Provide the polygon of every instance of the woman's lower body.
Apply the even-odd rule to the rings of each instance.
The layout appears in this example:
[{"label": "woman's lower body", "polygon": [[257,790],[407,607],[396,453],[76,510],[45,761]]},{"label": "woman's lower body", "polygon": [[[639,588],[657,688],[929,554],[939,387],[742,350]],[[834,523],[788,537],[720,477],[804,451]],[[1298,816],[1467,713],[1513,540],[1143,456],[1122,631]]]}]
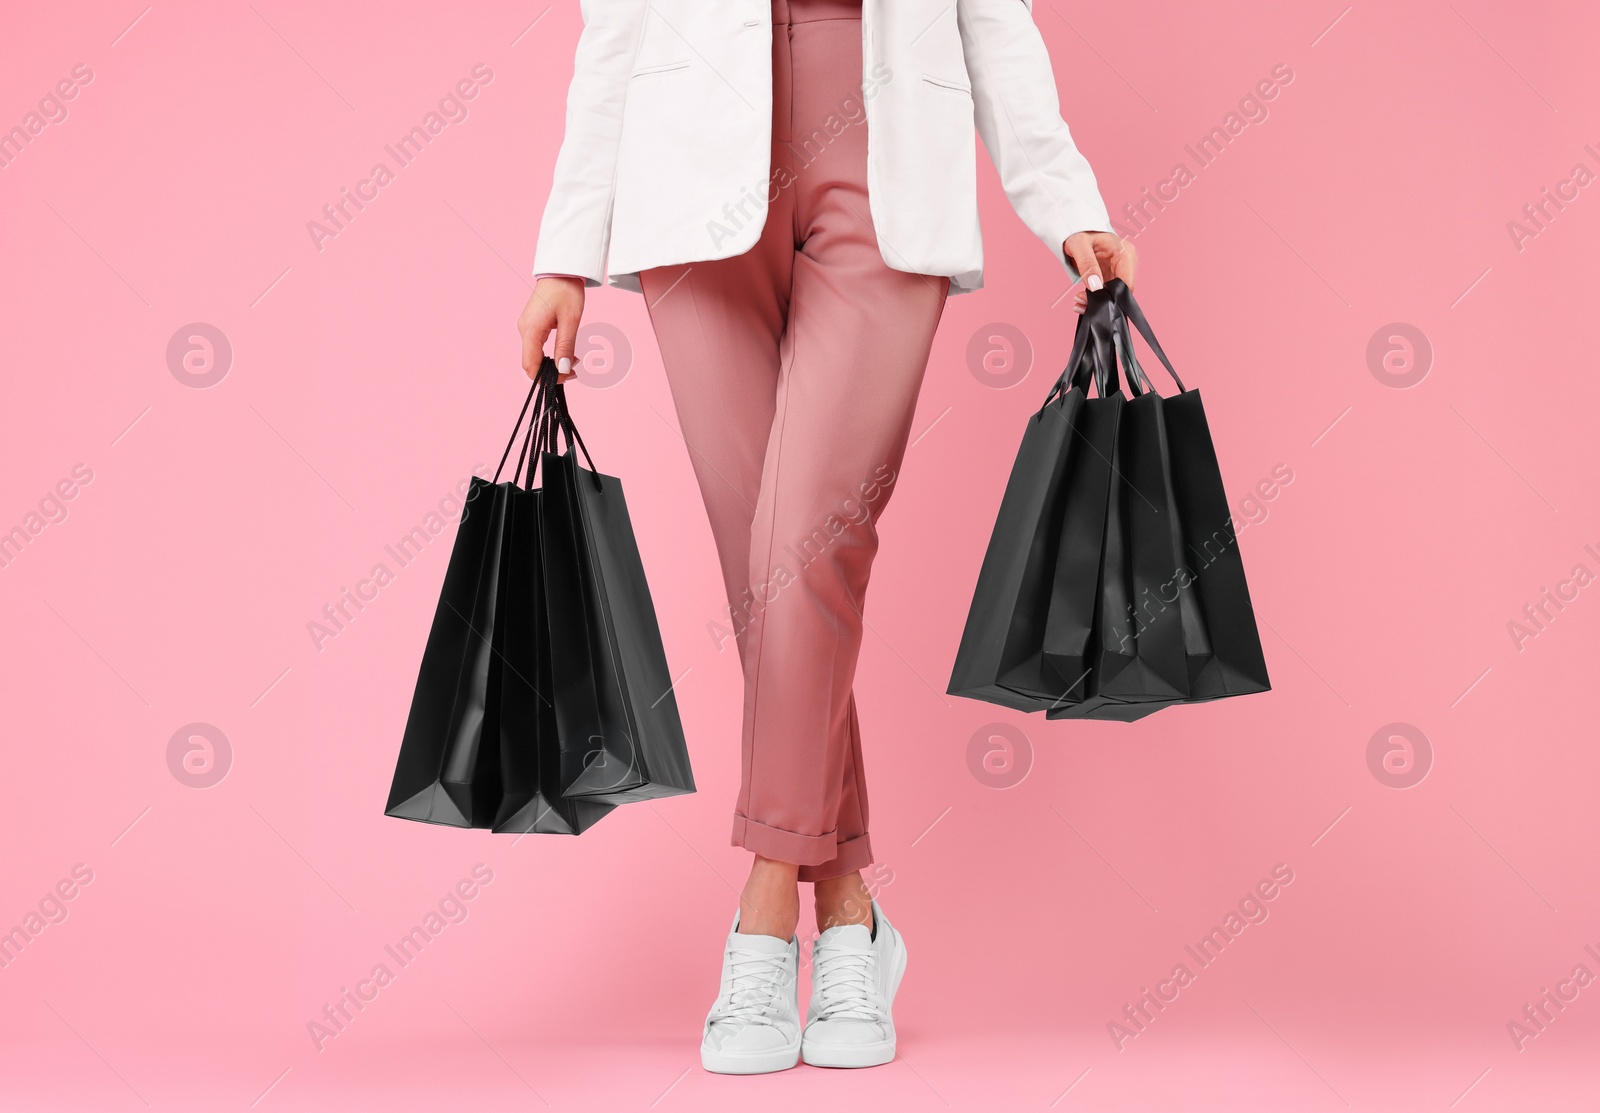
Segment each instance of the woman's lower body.
[{"label": "woman's lower body", "polygon": [[872,861],[863,757],[852,685],[862,634],[861,610],[877,541],[875,522],[894,490],[933,336],[947,295],[948,278],[893,271],[882,259],[868,209],[859,9],[839,0],[779,0],[774,5],[773,181],[760,241],[739,257],[646,270],[639,276],[679,417],[713,530],[731,611],[723,644],[740,652],[745,678],[741,782],[732,842],[764,857],[798,864],[804,882],[856,871]]},{"label": "woman's lower body", "polygon": [[[729,603],[723,646],[739,651],[744,678],[741,777],[731,841],[758,856],[740,906],[743,918],[756,919],[776,877],[792,901],[796,881],[817,882],[820,924],[824,887],[861,896],[857,916],[836,918],[816,943],[812,1008],[805,1030],[807,1062],[863,1066],[893,1058],[894,1034],[888,1010],[904,964],[904,947],[855,873],[872,861],[865,766],[852,684],[864,630],[861,613],[877,542],[876,523],[896,485],[933,337],[947,297],[949,278],[896,271],[883,261],[868,206],[860,6],[847,0],[773,0],[773,177],[760,241],[738,257],[649,269],[639,276],[679,418],[713,530]],[[750,1072],[792,1066],[800,1044],[795,985],[798,959],[791,916],[782,929],[734,926],[725,955],[723,991],[707,1022],[703,1056],[708,1069]],[[753,219],[730,197],[734,219]]]}]

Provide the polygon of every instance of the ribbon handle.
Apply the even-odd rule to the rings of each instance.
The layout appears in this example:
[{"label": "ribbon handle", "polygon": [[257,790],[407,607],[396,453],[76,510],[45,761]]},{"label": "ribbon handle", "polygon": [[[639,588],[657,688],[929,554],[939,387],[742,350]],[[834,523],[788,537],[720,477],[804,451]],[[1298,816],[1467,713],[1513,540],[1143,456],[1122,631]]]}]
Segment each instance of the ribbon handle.
[{"label": "ribbon handle", "polygon": [[[1131,321],[1177,385],[1179,391],[1184,393],[1187,389],[1154,334],[1144,314],[1124,281],[1120,279],[1111,279],[1102,292],[1108,294],[1119,312],[1119,317],[1124,318],[1121,328],[1122,335],[1128,339],[1125,350],[1134,367],[1139,367],[1132,355],[1131,334],[1127,332],[1126,322]],[[1145,390],[1152,389],[1141,367],[1138,372]]]},{"label": "ribbon handle", "polygon": [[[523,443],[511,481],[514,485],[521,482],[530,491],[543,453],[571,452],[574,446],[582,453],[598,489],[602,488],[597,469],[571,417],[555,360],[545,355],[530,387],[493,479],[497,484],[519,433],[523,431]],[[524,482],[523,469],[526,464],[527,472]],[[524,433],[523,420],[529,421]],[[562,450],[558,436],[565,446]]]}]

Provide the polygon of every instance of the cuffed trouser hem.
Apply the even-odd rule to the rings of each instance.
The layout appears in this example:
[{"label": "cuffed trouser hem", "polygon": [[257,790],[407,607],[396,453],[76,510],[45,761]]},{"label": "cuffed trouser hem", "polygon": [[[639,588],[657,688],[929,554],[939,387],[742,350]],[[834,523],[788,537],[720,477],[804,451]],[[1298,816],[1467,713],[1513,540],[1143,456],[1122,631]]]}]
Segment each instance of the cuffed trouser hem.
[{"label": "cuffed trouser hem", "polygon": [[802,865],[798,872],[798,880],[804,882],[817,882],[845,875],[865,868],[873,862],[869,835],[865,834],[837,845],[837,854],[830,861],[815,865]]},{"label": "cuffed trouser hem", "polygon": [[799,880],[810,882],[840,876],[863,868],[873,862],[869,835],[863,834],[841,843],[834,832],[818,835],[807,835],[772,827],[736,814],[733,826],[732,843],[763,857],[800,865]]}]

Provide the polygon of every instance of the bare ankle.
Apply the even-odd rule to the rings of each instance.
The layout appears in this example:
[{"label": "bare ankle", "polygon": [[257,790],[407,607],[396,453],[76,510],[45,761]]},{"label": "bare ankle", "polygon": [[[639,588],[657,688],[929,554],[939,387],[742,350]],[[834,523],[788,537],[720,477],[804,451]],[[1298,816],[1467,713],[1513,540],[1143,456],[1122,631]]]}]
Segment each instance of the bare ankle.
[{"label": "bare ankle", "polygon": [[859,870],[842,876],[814,883],[814,894],[818,931],[825,931],[832,927],[857,924],[873,928],[872,899],[861,878]]},{"label": "bare ankle", "polygon": [[740,916],[736,934],[757,935],[769,935],[786,941],[794,937],[798,924],[798,906],[789,912],[773,909],[769,905],[753,906],[742,899]]},{"label": "bare ankle", "polygon": [[785,940],[793,939],[798,924],[799,908],[797,875],[799,866],[757,856],[740,898],[740,914],[737,929],[738,934],[769,935]]}]

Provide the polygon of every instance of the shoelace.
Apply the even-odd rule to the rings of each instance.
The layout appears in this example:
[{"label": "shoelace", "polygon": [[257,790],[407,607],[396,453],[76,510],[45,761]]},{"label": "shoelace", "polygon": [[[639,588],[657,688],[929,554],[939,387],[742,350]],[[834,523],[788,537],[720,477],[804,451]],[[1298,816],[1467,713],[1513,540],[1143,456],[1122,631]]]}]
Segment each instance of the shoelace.
[{"label": "shoelace", "polygon": [[711,1018],[712,1022],[737,1021],[744,1023],[772,1023],[772,1006],[788,983],[789,972],[785,956],[729,949],[729,977],[727,991],[718,999]]},{"label": "shoelace", "polygon": [[814,954],[813,998],[818,1020],[850,1018],[872,1021],[882,1021],[883,1011],[875,977],[876,962],[874,953],[820,947]]}]

